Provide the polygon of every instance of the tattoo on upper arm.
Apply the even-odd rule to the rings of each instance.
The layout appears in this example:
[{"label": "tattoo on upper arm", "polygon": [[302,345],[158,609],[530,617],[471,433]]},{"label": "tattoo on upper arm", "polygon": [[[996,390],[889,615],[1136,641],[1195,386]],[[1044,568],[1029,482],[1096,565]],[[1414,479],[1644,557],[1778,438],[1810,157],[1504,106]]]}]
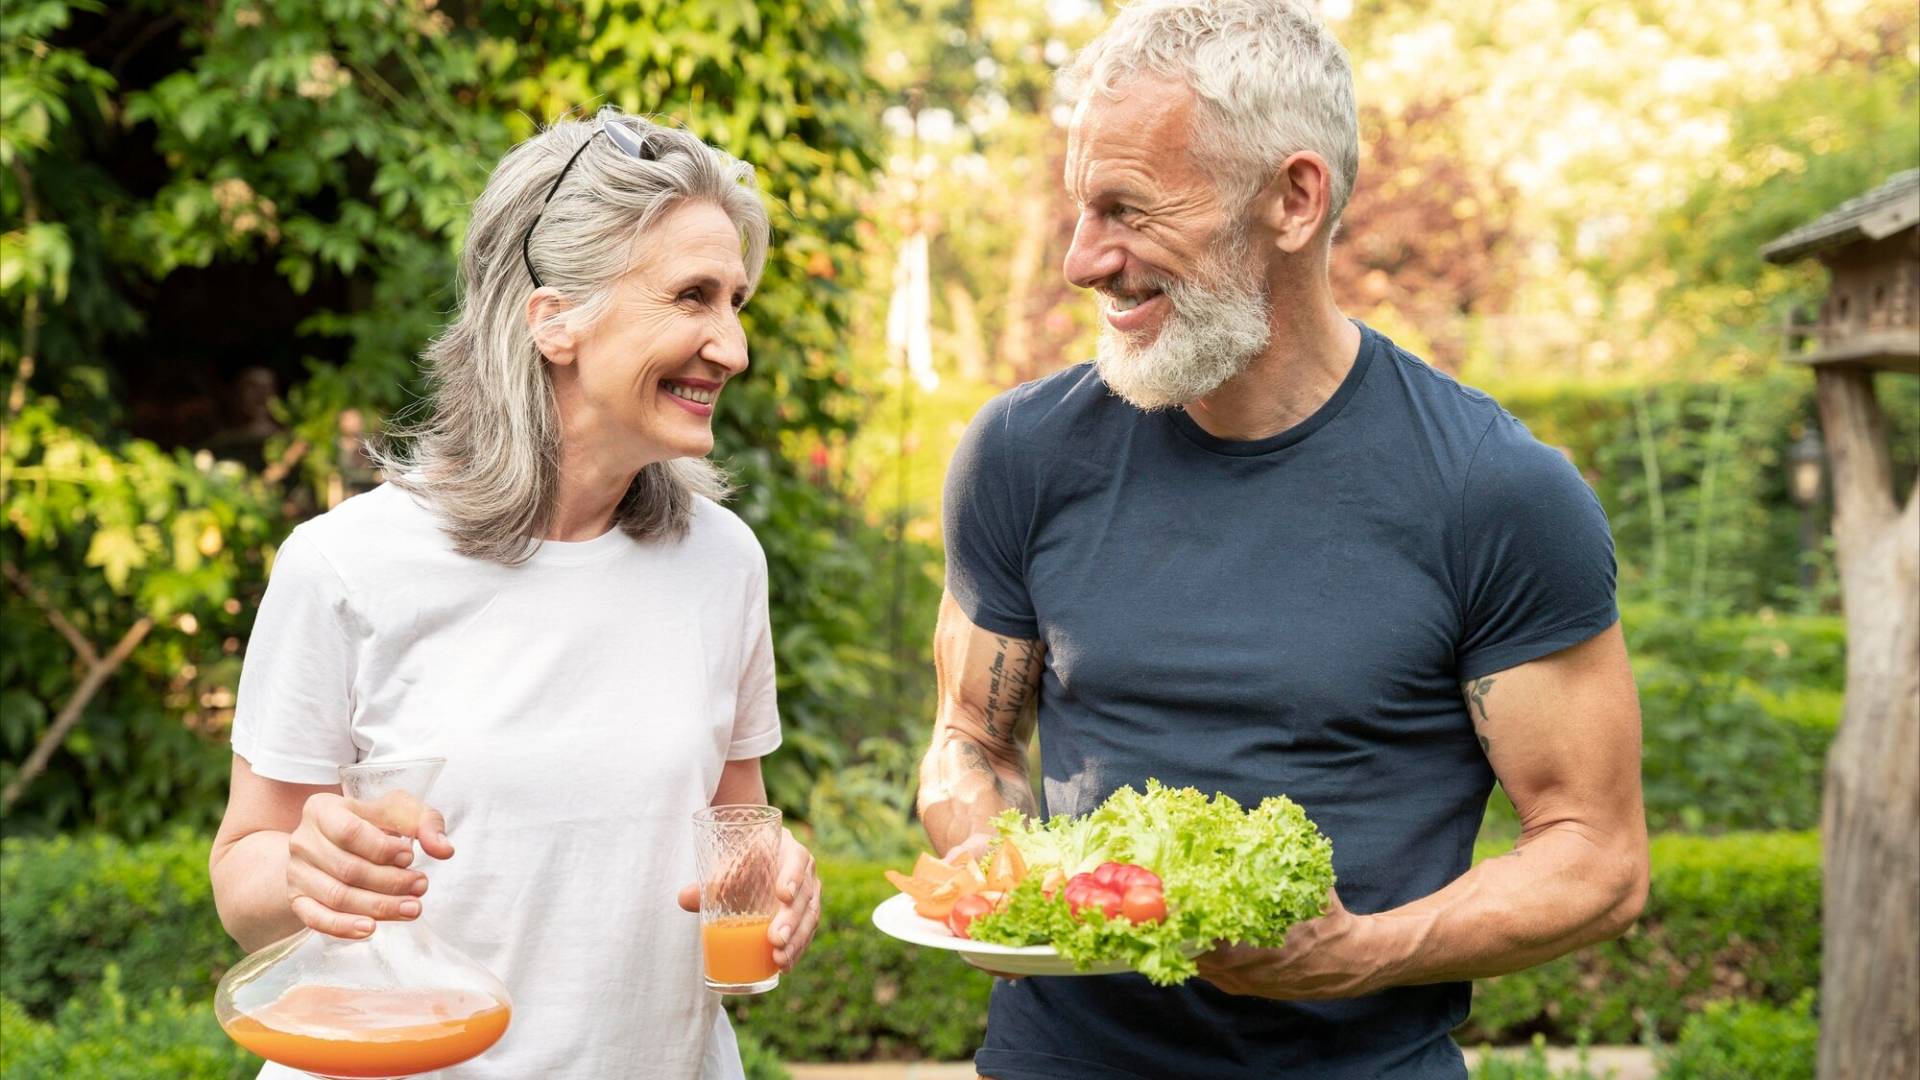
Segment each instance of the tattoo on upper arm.
[{"label": "tattoo on upper arm", "polygon": [[1030,698],[1039,657],[1040,643],[1036,641],[1016,640],[996,635],[994,654],[988,668],[988,683],[984,721],[987,734],[994,739],[1012,739],[1017,735]]},{"label": "tattoo on upper arm", "polygon": [[955,739],[954,746],[962,768],[969,772],[977,773],[990,780],[996,793],[1008,805],[1030,815],[1037,814],[1037,807],[1030,790],[996,770],[985,750],[969,739]]},{"label": "tattoo on upper arm", "polygon": [[1462,685],[1469,704],[1470,716],[1474,724],[1483,753],[1490,753],[1490,739],[1486,732],[1489,722],[1487,698],[1495,683],[1495,676],[1487,676],[1471,680]]}]

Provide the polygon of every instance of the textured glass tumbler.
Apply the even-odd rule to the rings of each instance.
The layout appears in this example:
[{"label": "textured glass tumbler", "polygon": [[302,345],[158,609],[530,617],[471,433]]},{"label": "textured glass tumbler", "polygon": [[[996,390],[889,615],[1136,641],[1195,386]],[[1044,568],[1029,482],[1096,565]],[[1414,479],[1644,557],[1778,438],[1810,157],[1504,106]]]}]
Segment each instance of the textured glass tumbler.
[{"label": "textured glass tumbler", "polygon": [[706,987],[722,994],[755,994],[773,989],[780,980],[769,934],[770,922],[780,907],[775,891],[783,819],[778,809],[762,805],[720,805],[699,810],[693,815],[697,865],[701,894],[701,933]]}]

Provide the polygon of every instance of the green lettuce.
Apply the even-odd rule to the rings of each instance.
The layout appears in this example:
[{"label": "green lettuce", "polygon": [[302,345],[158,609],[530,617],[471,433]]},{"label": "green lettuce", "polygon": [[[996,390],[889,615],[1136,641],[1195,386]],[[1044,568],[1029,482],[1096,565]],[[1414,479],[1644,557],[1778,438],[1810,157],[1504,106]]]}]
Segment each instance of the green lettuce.
[{"label": "green lettuce", "polygon": [[[1122,960],[1158,985],[1177,985],[1198,972],[1189,951],[1222,942],[1279,948],[1293,924],[1322,915],[1334,881],[1331,844],[1297,804],[1282,796],[1269,797],[1250,812],[1222,793],[1209,798],[1192,788],[1172,789],[1150,778],[1144,794],[1123,786],[1089,815],[1033,821],[1011,810],[995,821],[1002,842],[1013,840],[1028,866],[1028,876],[1012,891],[1004,910],[974,920],[967,933],[976,941],[1018,946],[1048,944],[1082,970],[1096,962]],[[1162,878],[1168,914],[1165,922],[1136,925],[1089,909],[1076,920],[1059,894],[1049,900],[1040,890],[1049,869],[1057,869],[1067,877],[1092,870],[1107,860],[1144,866]]]}]

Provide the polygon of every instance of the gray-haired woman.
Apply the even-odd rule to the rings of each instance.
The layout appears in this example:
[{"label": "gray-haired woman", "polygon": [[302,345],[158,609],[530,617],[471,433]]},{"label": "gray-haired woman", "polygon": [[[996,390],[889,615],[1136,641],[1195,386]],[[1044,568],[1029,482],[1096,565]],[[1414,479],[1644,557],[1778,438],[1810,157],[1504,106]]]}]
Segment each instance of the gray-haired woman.
[{"label": "gray-haired woman", "polygon": [[[234,726],[232,792],[210,861],[217,905],[228,932],[250,950],[304,926],[346,938],[370,934],[374,919],[417,918],[426,879],[404,854],[410,843],[368,826],[338,793],[336,767],[367,758],[448,757],[417,840],[435,865],[434,929],[502,978],[514,995],[515,1022],[499,1045],[451,1074],[463,1077],[732,1077],[742,1070],[726,1018],[701,982],[696,923],[675,908],[695,908],[690,816],[703,805],[765,801],[759,759],[779,745],[764,555],[747,527],[716,503],[724,478],[708,461],[711,416],[749,360],[738,314],[758,283],[770,231],[749,167],[684,132],[606,110],[590,121],[560,122],[509,152],[475,206],[461,265],[466,290],[456,321],[428,350],[434,408],[405,457],[385,460],[390,482],[298,527],[279,552],[246,657]],[[769,931],[778,964],[789,968],[807,948],[820,915],[812,857],[788,835],[781,850],[780,911]]]}]

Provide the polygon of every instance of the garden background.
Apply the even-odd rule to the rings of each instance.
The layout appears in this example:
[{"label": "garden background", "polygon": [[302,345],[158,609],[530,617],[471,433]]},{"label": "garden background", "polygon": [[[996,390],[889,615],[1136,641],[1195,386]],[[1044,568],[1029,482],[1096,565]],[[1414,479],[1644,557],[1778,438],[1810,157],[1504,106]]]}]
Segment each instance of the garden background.
[{"label": "garden background", "polygon": [[[778,1076],[778,1062],[964,1058],[980,1040],[988,980],[948,958],[915,954],[868,929],[866,915],[889,891],[878,871],[917,850],[912,771],[932,721],[929,636],[941,575],[937,496],[948,455],[969,415],[995,392],[1090,356],[1096,309],[1057,273],[1074,217],[1058,186],[1064,121],[1051,76],[1106,18],[1093,0],[569,0],[131,0],[7,0],[0,18],[0,384],[6,388],[4,626],[0,631],[0,1075],[250,1077],[255,1062],[222,1037],[208,1005],[215,980],[239,956],[214,917],[204,859],[224,798],[233,689],[275,546],[295,523],[376,482],[361,446],[421,390],[413,358],[446,315],[467,208],[500,154],[544,119],[603,103],[669,115],[758,166],[777,224],[766,282],[746,313],[754,367],[717,418],[719,450],[768,555],[786,745],[768,762],[769,789],[827,857],[828,928],[778,994],[735,1004],[756,1075]],[[1822,270],[1762,264],[1758,246],[1920,161],[1920,17],[1909,0],[1323,0],[1320,8],[1352,52],[1362,113],[1362,173],[1333,262],[1342,305],[1506,406],[1581,467],[1610,513],[1643,708],[1654,875],[1648,912],[1626,939],[1480,986],[1461,1042],[1655,1042],[1669,1076],[1810,1076],[1819,973],[1820,772],[1840,711],[1845,646],[1824,503],[1796,504],[1788,476],[1815,419],[1811,375],[1781,361],[1780,325],[1823,290]],[[1920,380],[1883,377],[1900,491],[1920,460]],[[1496,792],[1481,848],[1512,843],[1513,814]]]}]

